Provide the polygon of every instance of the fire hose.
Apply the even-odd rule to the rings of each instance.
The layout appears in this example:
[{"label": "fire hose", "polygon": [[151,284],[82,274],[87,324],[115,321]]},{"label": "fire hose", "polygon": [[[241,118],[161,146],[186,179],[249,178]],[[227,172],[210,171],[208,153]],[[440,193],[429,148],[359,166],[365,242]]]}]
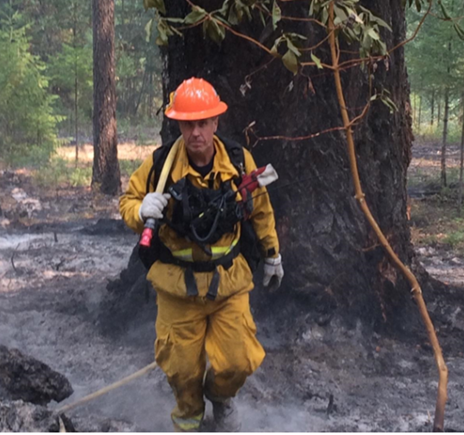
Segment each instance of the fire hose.
[{"label": "fire hose", "polygon": [[58,416],[103,395],[126,384],[131,381],[136,379],[148,373],[158,366],[156,362],[153,362],[148,365],[140,370],[112,384],[82,398],[73,403],[66,405],[55,410],[54,414]]}]

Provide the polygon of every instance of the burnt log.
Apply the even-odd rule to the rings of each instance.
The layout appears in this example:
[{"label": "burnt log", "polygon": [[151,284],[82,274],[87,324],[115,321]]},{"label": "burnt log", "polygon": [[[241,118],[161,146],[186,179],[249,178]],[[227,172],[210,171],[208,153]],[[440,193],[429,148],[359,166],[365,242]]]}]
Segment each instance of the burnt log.
[{"label": "burnt log", "polygon": [[45,405],[52,401],[60,402],[68,397],[73,393],[73,389],[70,383],[66,377],[52,369],[44,363],[22,353],[16,349],[10,349],[0,344],[0,399],[21,400],[39,405]]}]

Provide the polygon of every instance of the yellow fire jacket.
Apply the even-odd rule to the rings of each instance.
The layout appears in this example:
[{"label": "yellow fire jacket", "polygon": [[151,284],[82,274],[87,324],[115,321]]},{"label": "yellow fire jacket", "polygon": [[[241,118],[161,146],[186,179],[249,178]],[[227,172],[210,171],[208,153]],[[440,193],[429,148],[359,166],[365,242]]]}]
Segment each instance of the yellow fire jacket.
[{"label": "yellow fire jacket", "polygon": [[[203,177],[190,166],[186,149],[182,138],[178,139],[180,143],[167,183],[168,186],[187,176],[193,185],[199,188],[208,188],[212,172],[214,179],[213,189],[218,189],[221,183],[240,176],[230,160],[225,145],[214,135],[214,144],[216,151],[211,172]],[[209,245],[214,257],[209,256],[196,244],[179,235],[171,228],[164,224],[160,227],[159,234],[160,239],[175,256],[186,261],[208,261],[229,251],[239,240],[241,227],[238,223],[234,232],[223,235],[220,240],[213,245]],[[120,212],[127,225],[137,233],[142,234],[144,224],[139,217],[139,209],[146,194],[147,179],[153,164],[153,157],[149,156],[131,176],[126,192],[120,197]],[[278,256],[279,246],[275,225],[274,212],[265,188],[258,188],[254,193],[254,208],[250,218],[263,254],[273,250],[273,256]],[[226,270],[221,266],[216,267],[220,277],[217,300],[225,298],[237,293],[248,292],[253,288],[252,273],[244,257],[240,253],[233,261],[232,266]],[[157,291],[161,291],[180,297],[188,297],[184,276],[184,268],[176,265],[156,261],[149,270],[147,277]],[[206,297],[214,272],[194,272],[199,297]],[[244,148],[244,160],[246,174],[257,168],[250,153]],[[167,216],[172,217],[174,200],[170,199],[167,209]],[[235,184],[231,183],[235,190]]]}]

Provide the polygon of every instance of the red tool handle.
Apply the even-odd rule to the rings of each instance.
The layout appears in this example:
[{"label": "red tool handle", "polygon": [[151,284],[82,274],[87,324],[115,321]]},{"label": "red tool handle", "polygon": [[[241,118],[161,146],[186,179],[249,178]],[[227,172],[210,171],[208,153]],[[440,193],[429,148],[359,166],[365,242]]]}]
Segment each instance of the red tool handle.
[{"label": "red tool handle", "polygon": [[151,245],[151,241],[153,237],[154,231],[157,225],[157,224],[156,220],[152,218],[148,218],[145,223],[145,226],[140,239],[139,245],[142,246],[149,248]]}]

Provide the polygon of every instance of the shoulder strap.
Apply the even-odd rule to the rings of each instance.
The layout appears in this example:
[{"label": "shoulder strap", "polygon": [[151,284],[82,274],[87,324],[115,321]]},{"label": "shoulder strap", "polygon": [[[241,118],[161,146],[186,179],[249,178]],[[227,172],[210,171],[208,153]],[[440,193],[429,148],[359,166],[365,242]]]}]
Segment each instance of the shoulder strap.
[{"label": "shoulder strap", "polygon": [[240,180],[242,176],[245,173],[244,154],[243,148],[241,144],[232,140],[218,136],[225,146],[227,152],[230,160],[233,165],[237,170],[239,174]]},{"label": "shoulder strap", "polygon": [[[155,189],[158,183],[161,172],[170,150],[175,142],[175,139],[167,144],[160,147],[156,149],[153,153],[153,164],[151,168],[147,179],[146,188],[146,193],[149,193],[150,189],[150,184]],[[151,180],[154,174],[153,184],[152,185]]]}]

